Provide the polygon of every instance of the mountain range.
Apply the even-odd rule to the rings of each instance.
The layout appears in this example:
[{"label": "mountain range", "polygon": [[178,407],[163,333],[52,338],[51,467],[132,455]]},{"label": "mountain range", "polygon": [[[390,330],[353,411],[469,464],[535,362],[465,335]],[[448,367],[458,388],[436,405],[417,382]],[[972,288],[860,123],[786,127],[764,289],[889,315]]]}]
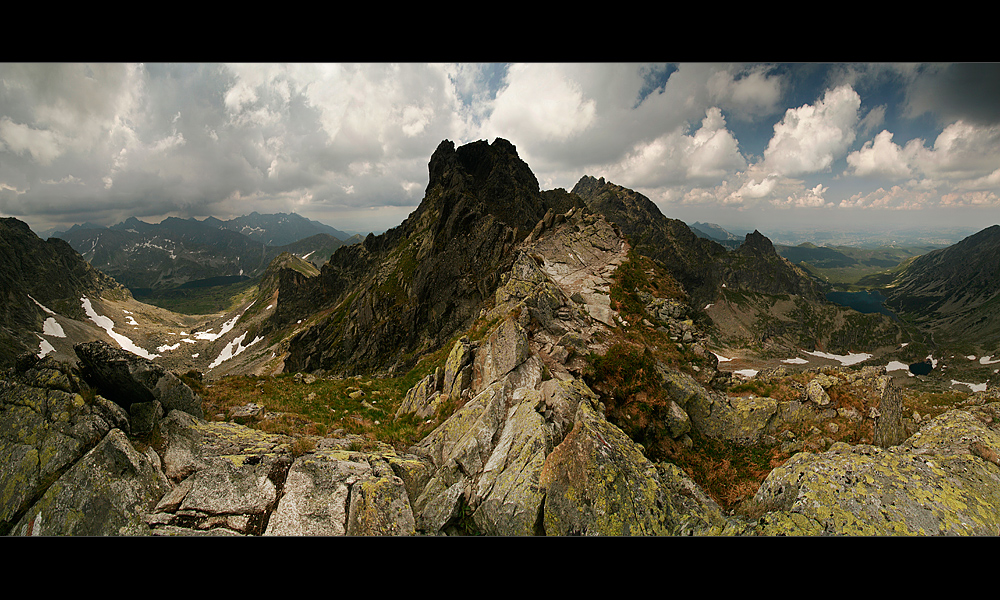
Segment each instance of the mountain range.
[{"label": "mountain range", "polygon": [[[793,367],[810,359],[893,362],[946,345],[976,344],[976,353],[995,353],[1000,226],[991,227],[952,246],[909,259],[883,289],[901,321],[828,303],[818,282],[755,230],[733,250],[666,216],[642,193],[585,175],[572,190],[544,190],[512,144],[500,138],[458,146],[445,139],[431,156],[424,200],[399,227],[335,249],[317,268],[303,241],[333,237],[323,232],[277,247],[211,222],[170,218],[155,226],[132,218],[114,227],[66,232],[84,251],[61,239],[40,240],[19,220],[0,221],[0,297],[4,297],[0,389],[7,427],[0,429],[0,483],[27,481],[0,504],[0,532],[197,534],[489,533],[494,535],[765,534],[995,533],[1000,494],[1000,442],[988,424],[1000,419],[1000,407],[927,421],[922,438],[909,438],[923,423],[892,382],[908,376],[870,362],[863,368]],[[101,267],[151,285],[178,286],[218,276],[258,276],[224,315],[180,315],[143,304]],[[754,490],[738,492],[742,510],[759,511],[745,521],[725,515],[715,502],[744,484],[718,483],[762,447],[767,457],[752,456]],[[309,435],[285,434],[300,417],[272,409],[289,398],[318,408]],[[235,390],[240,405],[204,410],[195,390],[209,391],[201,382]],[[390,430],[386,423],[415,433],[399,448],[354,433]],[[257,422],[254,434],[233,420]],[[975,363],[993,370],[992,354]],[[138,279],[140,268],[150,269],[156,278]]]},{"label": "mountain range", "polygon": [[271,261],[282,252],[290,252],[320,265],[341,245],[360,242],[360,236],[352,236],[328,226],[294,214],[262,215],[256,212],[226,222],[212,217],[202,220],[170,217],[157,224],[149,224],[133,217],[110,227],[99,227],[89,224],[75,226],[64,232],[57,232],[54,236],[65,240],[95,267],[137,293],[174,288],[188,283],[222,277],[256,277],[261,275]]}]

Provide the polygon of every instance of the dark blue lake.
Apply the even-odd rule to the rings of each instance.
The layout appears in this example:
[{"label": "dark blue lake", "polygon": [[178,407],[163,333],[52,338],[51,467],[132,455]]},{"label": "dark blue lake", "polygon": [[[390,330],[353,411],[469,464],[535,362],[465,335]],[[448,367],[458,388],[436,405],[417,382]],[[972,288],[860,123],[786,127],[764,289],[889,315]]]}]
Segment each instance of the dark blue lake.
[{"label": "dark blue lake", "polygon": [[825,295],[828,300],[838,304],[852,308],[862,313],[881,313],[898,320],[897,316],[884,306],[885,297],[878,290],[866,290],[855,292],[830,292]]}]

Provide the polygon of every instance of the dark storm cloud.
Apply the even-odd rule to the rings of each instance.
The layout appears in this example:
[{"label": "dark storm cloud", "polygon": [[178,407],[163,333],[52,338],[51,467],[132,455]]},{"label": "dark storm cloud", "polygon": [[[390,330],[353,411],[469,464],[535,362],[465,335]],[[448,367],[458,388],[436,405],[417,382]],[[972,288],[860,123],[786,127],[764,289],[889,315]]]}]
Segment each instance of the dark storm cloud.
[{"label": "dark storm cloud", "polygon": [[1000,125],[1000,63],[960,63],[937,66],[931,65],[922,68],[910,87],[907,96],[909,112],[915,116],[929,111],[934,114],[943,122],[962,120],[980,125]]}]

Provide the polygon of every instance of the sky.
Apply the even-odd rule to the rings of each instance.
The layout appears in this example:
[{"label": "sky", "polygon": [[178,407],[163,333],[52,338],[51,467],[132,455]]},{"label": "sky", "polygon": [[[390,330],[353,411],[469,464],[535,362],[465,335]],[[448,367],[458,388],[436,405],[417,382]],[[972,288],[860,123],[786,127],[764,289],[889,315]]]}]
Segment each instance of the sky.
[{"label": "sky", "polygon": [[225,219],[251,213],[295,212],[345,231],[377,232],[399,225],[422,200],[428,181],[427,161],[443,139],[462,144],[501,137],[513,143],[544,189],[571,188],[586,174],[644,193],[669,217],[739,228],[901,228],[959,226],[980,230],[1000,220],[1000,63],[524,63],[514,64],[344,63],[262,64],[0,63],[0,215],[20,218],[39,233],[87,222],[109,226],[133,216],[154,223],[168,216]]}]

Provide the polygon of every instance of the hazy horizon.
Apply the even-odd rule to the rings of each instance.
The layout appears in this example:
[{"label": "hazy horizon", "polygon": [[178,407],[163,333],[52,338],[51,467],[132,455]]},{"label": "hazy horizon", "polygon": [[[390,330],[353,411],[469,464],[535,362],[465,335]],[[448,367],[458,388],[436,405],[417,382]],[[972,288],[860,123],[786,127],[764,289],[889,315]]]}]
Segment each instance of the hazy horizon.
[{"label": "hazy horizon", "polygon": [[427,184],[427,162],[440,141],[509,140],[537,177],[542,190],[573,187],[583,175],[597,176],[645,194],[667,217],[768,231],[869,229],[888,232],[925,228],[983,229],[1000,221],[1000,64],[942,64],[858,63],[726,64],[416,64],[22,64],[0,63],[0,214],[25,220],[37,233],[87,222],[108,226],[132,217],[155,223],[169,216],[227,219],[251,213],[295,213],[345,231],[383,231],[399,224],[418,206]]}]

